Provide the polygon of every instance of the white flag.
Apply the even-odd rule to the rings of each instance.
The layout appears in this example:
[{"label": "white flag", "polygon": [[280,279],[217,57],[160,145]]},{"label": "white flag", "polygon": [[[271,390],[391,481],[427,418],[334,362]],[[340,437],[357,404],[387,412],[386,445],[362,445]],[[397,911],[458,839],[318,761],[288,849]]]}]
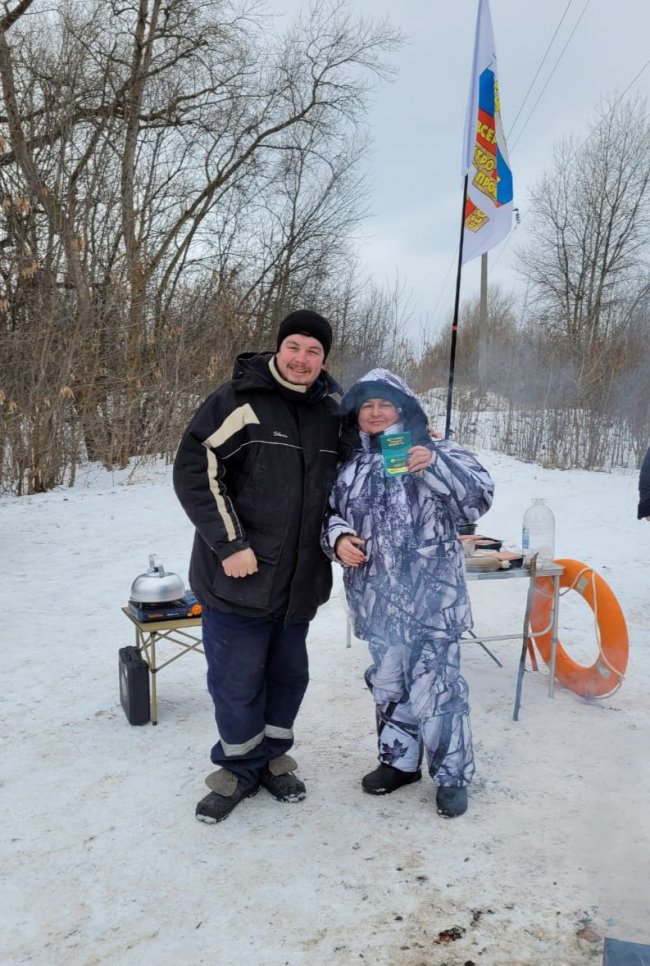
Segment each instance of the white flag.
[{"label": "white flag", "polygon": [[463,263],[486,252],[504,239],[512,229],[513,209],[513,182],[501,120],[495,46],[488,0],[479,0],[470,92],[465,127],[462,167],[462,174],[468,178],[463,237]]}]

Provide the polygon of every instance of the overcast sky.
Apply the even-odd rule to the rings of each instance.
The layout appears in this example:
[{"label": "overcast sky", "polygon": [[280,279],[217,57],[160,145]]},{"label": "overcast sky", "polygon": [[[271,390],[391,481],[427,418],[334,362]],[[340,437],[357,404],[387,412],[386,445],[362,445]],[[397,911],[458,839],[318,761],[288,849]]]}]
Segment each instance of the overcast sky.
[{"label": "overcast sky", "polygon": [[[386,16],[410,39],[393,58],[397,77],[378,91],[369,118],[373,147],[369,162],[371,216],[364,224],[359,248],[364,269],[377,283],[390,285],[398,277],[410,294],[410,328],[414,335],[425,322],[432,333],[447,322],[452,309],[462,194],[460,159],[478,0],[348,0],[351,13],[379,18]],[[650,58],[650,0],[490,0],[496,44],[503,124],[507,135],[514,180],[515,204],[525,217],[511,238],[490,253],[490,280],[521,291],[521,281],[516,274],[514,254],[519,244],[535,230],[534,211],[529,210],[529,189],[551,161],[552,143],[567,133],[585,134],[601,98],[624,91]],[[478,291],[481,259],[474,260],[463,271],[462,298]],[[566,16],[514,129],[513,123],[545,51],[566,10]],[[268,0],[269,9],[288,16],[308,3],[299,0]],[[648,65],[628,93],[650,94],[650,69]],[[537,106],[536,101],[568,40],[567,46]]]}]

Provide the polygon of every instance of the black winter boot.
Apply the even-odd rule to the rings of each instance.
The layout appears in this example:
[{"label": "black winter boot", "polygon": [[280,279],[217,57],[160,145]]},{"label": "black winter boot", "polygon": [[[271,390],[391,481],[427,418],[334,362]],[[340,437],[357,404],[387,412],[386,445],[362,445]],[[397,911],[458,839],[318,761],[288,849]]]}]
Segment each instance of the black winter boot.
[{"label": "black winter boot", "polygon": [[437,813],[445,817],[458,817],[466,812],[468,805],[467,787],[439,786],[436,797]]},{"label": "black winter boot", "polygon": [[380,763],[376,769],[363,777],[362,782],[362,789],[369,794],[376,795],[382,795],[391,793],[401,787],[421,780],[421,771],[409,772],[402,771],[390,765]]},{"label": "black winter boot", "polygon": [[207,787],[218,789],[211,792],[197,804],[195,814],[198,820],[207,823],[212,824],[225,820],[239,802],[245,798],[255,795],[259,790],[259,782],[247,784],[225,769],[221,769],[206,778]]},{"label": "black winter boot", "polygon": [[260,783],[273,797],[282,802],[297,802],[303,800],[306,796],[306,789],[305,784],[292,773],[297,768],[297,764],[291,756],[284,754],[268,762],[260,773]]}]

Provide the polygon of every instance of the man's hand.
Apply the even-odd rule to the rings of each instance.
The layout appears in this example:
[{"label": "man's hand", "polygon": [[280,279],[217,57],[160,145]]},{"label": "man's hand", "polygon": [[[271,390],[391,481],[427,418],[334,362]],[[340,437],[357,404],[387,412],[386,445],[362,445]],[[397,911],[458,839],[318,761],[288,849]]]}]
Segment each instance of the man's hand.
[{"label": "man's hand", "polygon": [[365,543],[365,540],[351,534],[344,534],[337,539],[335,547],[335,552],[339,560],[346,566],[357,567],[366,561],[366,557],[361,548]]},{"label": "man's hand", "polygon": [[418,445],[408,449],[408,459],[406,465],[409,472],[416,472],[427,468],[433,460],[433,452],[423,445]]},{"label": "man's hand", "polygon": [[233,554],[223,560],[222,565],[227,576],[235,578],[244,577],[256,573],[258,569],[256,556],[253,550],[249,548]]}]

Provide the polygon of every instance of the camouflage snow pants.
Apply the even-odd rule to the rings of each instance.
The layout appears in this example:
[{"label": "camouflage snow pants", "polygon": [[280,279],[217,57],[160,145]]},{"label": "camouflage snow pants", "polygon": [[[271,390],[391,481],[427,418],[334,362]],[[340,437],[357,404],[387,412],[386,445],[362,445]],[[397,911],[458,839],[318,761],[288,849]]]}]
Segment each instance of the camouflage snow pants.
[{"label": "camouflage snow pants", "polygon": [[460,654],[458,641],[430,638],[418,647],[373,639],[368,642],[373,664],[366,672],[365,678],[376,704],[379,761],[407,772],[418,770],[425,750],[429,774],[438,785],[463,786],[470,782],[474,772],[474,759],[470,724],[467,683],[460,673]]}]

